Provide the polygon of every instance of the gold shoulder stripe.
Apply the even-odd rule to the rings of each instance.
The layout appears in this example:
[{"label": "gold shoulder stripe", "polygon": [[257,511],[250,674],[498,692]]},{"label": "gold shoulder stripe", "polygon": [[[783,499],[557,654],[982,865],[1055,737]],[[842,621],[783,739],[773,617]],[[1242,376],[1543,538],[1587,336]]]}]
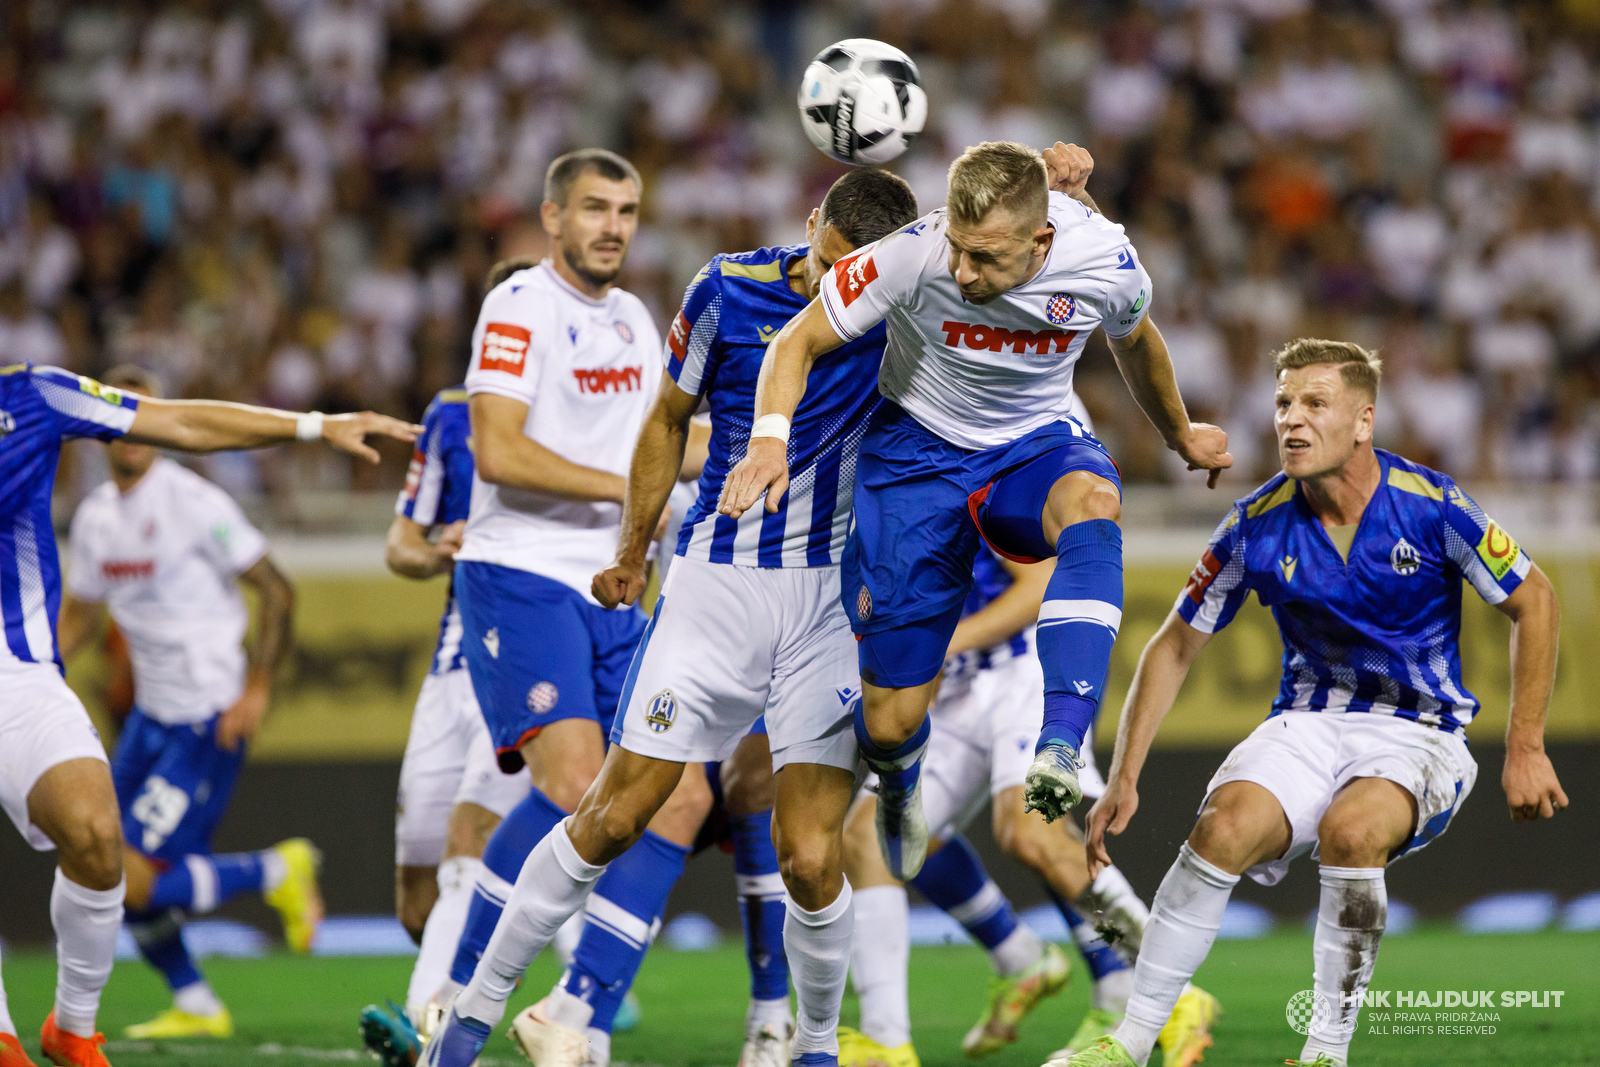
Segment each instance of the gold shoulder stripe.
[{"label": "gold shoulder stripe", "polygon": [[1437,501],[1443,501],[1444,497],[1443,489],[1437,486],[1421,475],[1391,466],[1387,480],[1390,487],[1409,493],[1430,498]]},{"label": "gold shoulder stripe", "polygon": [[778,262],[754,265],[723,260],[720,265],[721,274],[725,277],[743,277],[759,282],[771,283],[780,280],[783,276],[782,264]]},{"label": "gold shoulder stripe", "polygon": [[1246,511],[1246,518],[1255,518],[1263,513],[1291,500],[1296,492],[1297,482],[1292,479],[1286,479],[1279,487],[1270,494],[1248,505]]},{"label": "gold shoulder stripe", "polygon": [[439,398],[442,403],[463,403],[468,401],[468,392],[464,389],[451,389],[441,391]]},{"label": "gold shoulder stripe", "polygon": [[27,363],[17,364],[0,367],[0,376],[8,376],[23,372],[27,369]]}]

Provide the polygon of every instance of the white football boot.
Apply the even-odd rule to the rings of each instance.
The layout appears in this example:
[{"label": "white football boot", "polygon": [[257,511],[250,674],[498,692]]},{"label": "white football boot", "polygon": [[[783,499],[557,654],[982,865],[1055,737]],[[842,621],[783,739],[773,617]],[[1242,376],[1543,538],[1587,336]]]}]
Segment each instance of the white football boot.
[{"label": "white football boot", "polygon": [[547,1020],[543,1013],[545,1001],[541,1000],[518,1014],[511,1023],[510,1036],[520,1051],[536,1067],[585,1067],[590,1052],[590,1042],[585,1032]]},{"label": "white football boot", "polygon": [[788,1067],[790,1061],[791,1041],[794,1027],[792,1022],[787,1024],[764,1023],[748,1031],[738,1062],[738,1067]]}]

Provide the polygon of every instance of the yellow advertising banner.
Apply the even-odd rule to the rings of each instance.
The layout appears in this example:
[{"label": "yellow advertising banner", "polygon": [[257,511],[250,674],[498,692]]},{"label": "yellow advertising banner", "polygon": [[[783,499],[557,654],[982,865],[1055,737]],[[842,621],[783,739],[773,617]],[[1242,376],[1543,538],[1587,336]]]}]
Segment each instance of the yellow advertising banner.
[{"label": "yellow advertising banner", "polygon": [[[254,748],[254,758],[269,760],[397,759],[404,749],[413,703],[434,651],[446,583],[418,583],[376,575],[297,579],[296,645],[278,680],[273,707]],[[1281,647],[1271,615],[1251,598],[1234,622],[1201,653],[1157,741],[1167,747],[1226,746],[1242,738],[1264,718],[1279,684]],[[1600,739],[1600,639],[1595,594],[1600,558],[1543,558],[1564,610],[1559,674],[1547,729],[1552,740]],[[1133,565],[1126,575],[1125,611],[1100,728],[1099,748],[1110,747],[1121,704],[1142,648],[1166,616],[1188,574],[1182,566]],[[1509,623],[1468,590],[1464,596],[1462,650],[1466,683],[1485,708],[1468,732],[1474,739],[1492,741],[1505,731],[1509,685]],[[69,679],[103,727],[109,726],[105,696],[107,665],[99,653],[85,653],[70,664]]]}]

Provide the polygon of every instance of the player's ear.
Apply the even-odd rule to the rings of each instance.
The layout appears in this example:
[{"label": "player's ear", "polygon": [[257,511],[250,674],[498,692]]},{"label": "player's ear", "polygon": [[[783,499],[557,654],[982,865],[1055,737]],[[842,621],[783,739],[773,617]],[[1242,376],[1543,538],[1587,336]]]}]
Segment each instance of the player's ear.
[{"label": "player's ear", "polygon": [[818,234],[818,223],[820,216],[820,206],[812,210],[808,217],[806,225],[806,239],[808,245],[815,245]]},{"label": "player's ear", "polygon": [[561,207],[554,202],[546,200],[540,203],[540,218],[542,226],[547,235],[553,238],[559,236]]}]

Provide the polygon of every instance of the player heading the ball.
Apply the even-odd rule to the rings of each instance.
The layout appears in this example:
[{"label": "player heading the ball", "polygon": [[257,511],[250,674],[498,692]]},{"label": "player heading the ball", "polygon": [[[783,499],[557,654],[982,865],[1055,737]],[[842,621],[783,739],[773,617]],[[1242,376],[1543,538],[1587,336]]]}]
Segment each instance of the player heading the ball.
[{"label": "player heading the ball", "polygon": [[1120,478],[1108,451],[1070,413],[1074,367],[1091,332],[1104,328],[1130,390],[1170,446],[1194,469],[1217,470],[1232,464],[1221,429],[1189,421],[1162,337],[1149,317],[1153,288],[1122,228],[1098,213],[1084,190],[1093,162],[1082,148],[1058,144],[1046,154],[1014,142],[986,142],[963,153],[951,166],[949,204],[834,264],[820,296],[776,336],[763,366],[748,454],[727,479],[720,510],[737,518],[765,496],[768,511],[777,509],[790,485],[786,452],[789,424],[816,359],[885,321],[888,337],[878,386],[886,399],[868,427],[856,469],[855,520],[844,554],[841,597],[857,636],[864,697],[855,707],[855,727],[864,757],[881,779],[878,825],[887,866],[902,881],[919,869],[928,839],[918,789],[930,698],[969,587],[980,536],[1009,559],[1057,561],[1040,616],[1037,650],[1047,678],[1044,724],[1027,784],[1028,805],[1057,818],[1080,799],[1077,751],[1097,709],[1122,609]]}]

